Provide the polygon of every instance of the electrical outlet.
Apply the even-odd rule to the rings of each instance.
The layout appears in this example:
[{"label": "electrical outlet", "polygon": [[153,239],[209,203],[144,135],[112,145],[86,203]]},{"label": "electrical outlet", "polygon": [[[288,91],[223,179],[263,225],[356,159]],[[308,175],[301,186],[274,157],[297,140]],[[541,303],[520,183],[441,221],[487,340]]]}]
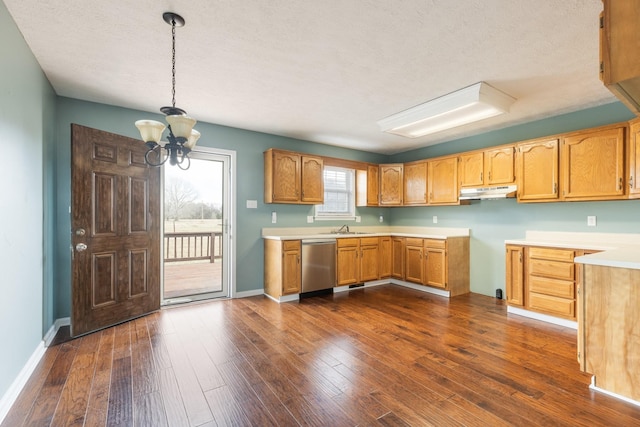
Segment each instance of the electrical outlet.
[{"label": "electrical outlet", "polygon": [[274,224],[278,223],[277,222],[277,214],[274,210],[271,215],[271,222]]},{"label": "electrical outlet", "polygon": [[314,221],[314,217],[312,216],[307,216],[307,223],[313,223]]},{"label": "electrical outlet", "polygon": [[384,220],[383,215],[380,215],[379,218],[379,222],[382,223],[383,223]]},{"label": "electrical outlet", "polygon": [[596,216],[588,216],[587,219],[587,226],[595,227],[597,223],[596,218]]},{"label": "electrical outlet", "polygon": [[436,224],[438,223],[438,218],[437,216],[433,216],[432,219],[433,223]]},{"label": "electrical outlet", "polygon": [[360,223],[361,221],[361,216],[356,216],[355,219],[356,223]]}]

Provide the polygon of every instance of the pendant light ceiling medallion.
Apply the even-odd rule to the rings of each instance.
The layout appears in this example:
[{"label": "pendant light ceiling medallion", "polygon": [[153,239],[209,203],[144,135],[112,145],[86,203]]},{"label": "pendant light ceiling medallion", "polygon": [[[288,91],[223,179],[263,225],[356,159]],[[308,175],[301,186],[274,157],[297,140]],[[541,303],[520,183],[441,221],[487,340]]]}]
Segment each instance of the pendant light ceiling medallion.
[{"label": "pendant light ceiling medallion", "polygon": [[[176,165],[185,171],[190,165],[189,153],[193,150],[200,135],[198,131],[193,129],[196,120],[188,116],[185,110],[176,107],[175,94],[176,77],[175,60],[175,28],[184,26],[185,22],[181,16],[171,12],[164,12],[163,17],[164,21],[172,26],[172,106],[161,107],[160,111],[165,114],[168,125],[152,120],[137,120],[134,125],[139,129],[142,139],[148,148],[145,154],[145,162],[151,166],[161,166],[168,160],[171,165]],[[166,127],[169,131],[166,142],[160,141]]]}]

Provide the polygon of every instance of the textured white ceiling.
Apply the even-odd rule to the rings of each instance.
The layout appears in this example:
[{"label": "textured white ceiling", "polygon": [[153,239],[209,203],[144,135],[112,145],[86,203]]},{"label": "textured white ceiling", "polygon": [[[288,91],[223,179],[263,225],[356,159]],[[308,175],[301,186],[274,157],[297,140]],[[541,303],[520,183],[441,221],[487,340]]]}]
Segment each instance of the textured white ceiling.
[{"label": "textured white ceiling", "polygon": [[[58,95],[154,112],[171,102],[171,28],[161,18],[165,10],[182,14],[187,25],[177,29],[177,104],[198,120],[374,152],[390,154],[615,101],[598,79],[598,15],[602,8],[602,0],[296,0],[133,0],[3,0]],[[425,137],[409,139],[380,132],[376,122],[385,117],[482,80],[518,99],[509,114]]]}]

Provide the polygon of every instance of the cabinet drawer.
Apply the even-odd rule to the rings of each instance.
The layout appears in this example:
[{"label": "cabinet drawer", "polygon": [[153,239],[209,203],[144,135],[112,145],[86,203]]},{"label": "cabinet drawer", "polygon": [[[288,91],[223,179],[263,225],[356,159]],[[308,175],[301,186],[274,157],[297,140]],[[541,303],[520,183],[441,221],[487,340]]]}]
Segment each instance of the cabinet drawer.
[{"label": "cabinet drawer", "polygon": [[415,246],[422,247],[423,245],[423,239],[417,238],[406,238],[405,241],[405,245],[408,246]]},{"label": "cabinet drawer", "polygon": [[529,297],[529,308],[543,312],[568,318],[575,318],[575,301],[570,299],[561,298],[557,297],[530,292]]},{"label": "cabinet drawer", "polygon": [[283,245],[282,247],[284,251],[286,251],[300,249],[301,245],[300,241],[298,240],[284,240],[282,244]]},{"label": "cabinet drawer", "polygon": [[575,250],[562,249],[548,248],[534,247],[530,247],[529,250],[529,258],[552,260],[569,262],[573,262],[575,254]]},{"label": "cabinet drawer", "polygon": [[446,247],[446,240],[434,239],[424,239],[424,247],[440,249],[445,249]]},{"label": "cabinet drawer", "polygon": [[360,245],[363,246],[367,246],[378,245],[379,243],[379,238],[377,237],[367,237],[365,238],[360,238]]},{"label": "cabinet drawer", "polygon": [[559,279],[570,280],[574,280],[575,274],[574,263],[534,259],[529,259],[529,275],[550,277]]},{"label": "cabinet drawer", "polygon": [[565,298],[569,298],[573,299],[575,296],[575,286],[573,281],[560,280],[533,276],[529,276],[529,290],[532,292]]},{"label": "cabinet drawer", "polygon": [[343,247],[356,247],[359,245],[360,239],[358,238],[338,238],[337,241],[337,246],[338,248]]}]

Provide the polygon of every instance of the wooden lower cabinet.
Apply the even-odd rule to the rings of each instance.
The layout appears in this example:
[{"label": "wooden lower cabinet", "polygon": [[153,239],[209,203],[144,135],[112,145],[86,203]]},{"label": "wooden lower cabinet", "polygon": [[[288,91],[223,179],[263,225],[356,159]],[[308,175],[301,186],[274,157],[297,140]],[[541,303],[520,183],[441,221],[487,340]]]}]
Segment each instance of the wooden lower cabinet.
[{"label": "wooden lower cabinet", "polygon": [[392,265],[393,261],[392,248],[392,238],[389,236],[379,237],[379,278],[387,278],[391,277],[392,273]]},{"label": "wooden lower cabinet", "polygon": [[364,237],[362,238],[341,238],[337,240],[337,285],[341,286],[357,284],[369,281],[377,280],[380,278],[379,269],[380,264],[379,245],[379,237]]},{"label": "wooden lower cabinet", "polygon": [[423,257],[424,250],[423,243],[423,239],[419,238],[405,238],[405,280],[411,282],[423,284],[423,272],[424,268]]},{"label": "wooden lower cabinet", "polygon": [[278,298],[285,295],[300,293],[301,289],[301,240],[288,240],[282,241],[278,240],[264,239],[264,256],[265,260],[264,277],[264,285],[265,293],[275,298]]},{"label": "wooden lower cabinet", "polygon": [[469,237],[454,237],[445,239],[431,239],[405,238],[405,280],[448,291],[450,296],[462,295],[469,292]]},{"label": "wooden lower cabinet", "polygon": [[570,320],[576,320],[579,311],[577,299],[581,281],[580,267],[573,262],[575,257],[594,252],[588,252],[578,249],[528,246],[520,245],[506,245],[506,281],[507,303],[511,306],[516,306],[532,311]]},{"label": "wooden lower cabinet", "polygon": [[397,237],[395,236],[391,238],[392,252],[391,277],[396,279],[403,280],[405,279],[405,237]]},{"label": "wooden lower cabinet", "polygon": [[525,303],[524,278],[524,246],[506,245],[506,301],[510,305],[523,307]]}]

